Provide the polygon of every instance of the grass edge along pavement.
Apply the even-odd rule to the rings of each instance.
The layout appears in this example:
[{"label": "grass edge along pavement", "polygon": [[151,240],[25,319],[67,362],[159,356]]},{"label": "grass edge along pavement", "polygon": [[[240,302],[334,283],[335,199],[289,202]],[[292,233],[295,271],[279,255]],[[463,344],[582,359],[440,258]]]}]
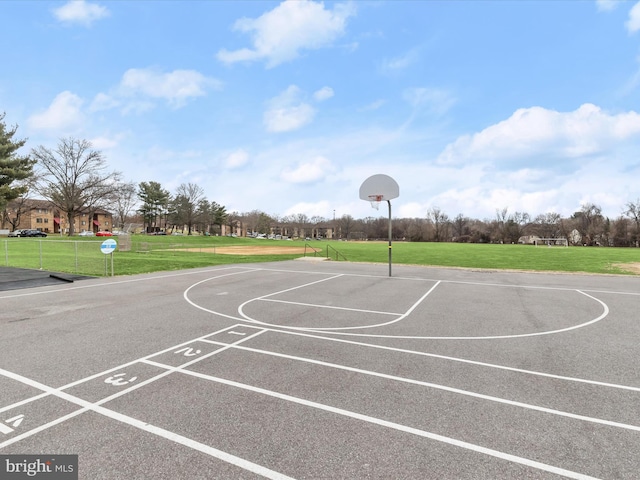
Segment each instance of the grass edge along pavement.
[{"label": "grass edge along pavement", "polygon": [[[329,257],[335,259],[334,249],[351,262],[388,263],[388,242],[363,242],[318,240],[306,241],[262,240],[239,238],[194,236],[172,237],[135,235],[130,238],[131,247],[129,251],[116,250],[113,255],[115,275],[127,275],[232,264],[271,262],[294,259],[302,256],[306,244],[307,255],[313,255],[312,248],[318,250],[317,256],[325,256],[330,245]],[[607,247],[554,247],[523,245],[438,243],[422,242],[393,242],[392,247],[392,264],[503,270],[631,275],[640,274],[640,249]],[[0,239],[0,265],[39,269],[99,276],[104,274],[105,255],[100,252],[101,240],[92,238],[83,239],[51,236],[45,239]],[[275,246],[298,247],[298,253],[273,254],[267,252]],[[75,251],[82,250],[90,258],[82,260],[80,268],[69,252],[70,243]],[[225,247],[234,247],[237,251],[233,255],[222,253]],[[247,254],[242,254],[242,247],[247,247]],[[265,254],[257,253],[264,248]],[[113,237],[119,243],[123,240]]]}]

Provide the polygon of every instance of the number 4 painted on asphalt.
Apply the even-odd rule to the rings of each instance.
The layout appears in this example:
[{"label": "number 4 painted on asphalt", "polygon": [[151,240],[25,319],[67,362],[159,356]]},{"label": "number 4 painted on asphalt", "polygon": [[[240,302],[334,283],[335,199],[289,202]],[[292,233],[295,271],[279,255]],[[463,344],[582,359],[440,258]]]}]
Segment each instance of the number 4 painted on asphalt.
[{"label": "number 4 painted on asphalt", "polygon": [[[11,426],[15,428],[19,426],[22,422],[24,419],[25,415],[21,414],[6,420],[5,421],[6,423],[11,424]],[[1,423],[0,424],[0,433],[7,434],[11,433],[14,429],[8,426]]]}]

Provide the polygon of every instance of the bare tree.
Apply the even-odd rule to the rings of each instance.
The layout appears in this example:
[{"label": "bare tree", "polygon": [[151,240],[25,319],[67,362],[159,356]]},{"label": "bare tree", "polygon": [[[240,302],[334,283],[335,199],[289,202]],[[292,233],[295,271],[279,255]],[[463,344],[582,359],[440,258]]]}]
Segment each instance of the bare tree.
[{"label": "bare tree", "polygon": [[582,204],[580,211],[575,213],[572,218],[575,220],[577,228],[582,237],[582,242],[587,245],[597,245],[603,232],[604,222],[604,218],[602,215],[602,210],[600,206],[590,203]]},{"label": "bare tree", "polygon": [[448,215],[443,212],[439,207],[435,206],[429,209],[427,215],[428,221],[429,219],[433,226],[433,240],[436,242],[440,242],[448,240],[448,233],[450,222]]},{"label": "bare tree", "polygon": [[40,146],[32,150],[32,156],[37,162],[39,170],[39,177],[36,189],[40,194],[66,215],[69,226],[69,236],[74,234],[76,216],[81,213],[107,207],[115,185],[121,176],[119,172],[105,172],[107,167],[105,159],[101,152],[92,149],[92,145],[89,141],[70,138],[62,138],[55,150]]},{"label": "bare tree", "polygon": [[188,235],[192,235],[192,227],[196,220],[196,212],[201,201],[204,200],[204,191],[202,187],[192,183],[182,184],[178,186],[174,200],[174,207],[180,222],[187,225],[188,229]]},{"label": "bare tree", "polygon": [[469,227],[470,219],[466,217],[461,213],[455,217],[452,223],[454,237],[454,241],[461,242],[465,242],[469,241],[471,231]]},{"label": "bare tree", "polygon": [[345,214],[338,221],[340,233],[340,238],[350,238],[350,235],[355,225],[355,220],[351,215]]},{"label": "bare tree", "polygon": [[632,239],[633,244],[637,247],[640,246],[640,198],[634,202],[628,202],[625,207],[627,208],[624,212],[625,215],[634,221],[635,226],[635,230]]},{"label": "bare tree", "polygon": [[555,238],[560,236],[560,228],[559,224],[562,217],[558,214],[553,212],[547,212],[549,213],[539,215],[535,217],[533,227],[536,234],[544,238]]},{"label": "bare tree", "polygon": [[114,194],[113,207],[115,208],[117,225],[121,228],[124,227],[127,217],[129,217],[137,204],[137,185],[133,182],[129,182],[125,183],[119,183],[114,186]]}]

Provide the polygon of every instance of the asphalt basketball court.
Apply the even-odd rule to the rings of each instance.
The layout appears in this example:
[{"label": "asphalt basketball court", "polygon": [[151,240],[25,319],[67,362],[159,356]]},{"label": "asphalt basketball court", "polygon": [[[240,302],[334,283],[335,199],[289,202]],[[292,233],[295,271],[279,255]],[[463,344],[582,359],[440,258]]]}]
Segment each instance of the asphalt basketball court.
[{"label": "asphalt basketball court", "polygon": [[637,277],[519,273],[395,266],[390,278],[386,265],[290,261],[78,281],[0,292],[0,454],[76,454],[79,462],[79,478],[103,479],[192,478],[385,478],[637,478],[640,467],[638,286]]}]

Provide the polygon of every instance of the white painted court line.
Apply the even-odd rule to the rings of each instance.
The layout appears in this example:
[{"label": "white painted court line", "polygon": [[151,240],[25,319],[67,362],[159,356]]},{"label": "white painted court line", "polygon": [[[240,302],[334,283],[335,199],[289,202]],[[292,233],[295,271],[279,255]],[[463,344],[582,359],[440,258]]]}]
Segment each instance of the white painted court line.
[{"label": "white painted court line", "polygon": [[[183,296],[184,300],[189,304],[198,309],[204,311],[208,313],[213,313],[224,318],[228,318],[237,321],[244,321],[244,319],[219,312],[213,312],[210,310],[201,306],[189,299],[189,292],[193,289],[205,283],[223,277],[221,276],[216,276],[214,277],[206,278],[191,285],[183,291]],[[239,274],[246,273],[253,273],[257,270],[250,270],[246,271],[238,272]]]},{"label": "white painted court line", "polygon": [[[293,330],[320,331],[329,334],[337,334],[347,336],[378,338],[432,340],[496,340],[522,338],[558,334],[585,327],[600,321],[608,316],[609,310],[607,304],[597,298],[587,294],[579,290],[573,290],[599,303],[603,308],[603,313],[595,318],[580,324],[560,329],[538,332],[534,332],[522,334],[479,336],[421,336],[399,335],[369,334],[358,333],[340,332],[333,331],[328,328],[322,329],[316,328],[286,327],[255,321],[253,323],[261,323],[267,326],[279,328],[289,328]],[[376,327],[394,323],[406,317],[406,315],[387,324],[373,325],[370,327]],[[366,328],[364,327],[356,327],[357,328]]]},{"label": "white painted court line", "polygon": [[[206,338],[238,327],[238,325],[227,327],[222,329],[176,346],[157,352],[142,358],[76,381],[55,389],[57,391],[61,391],[81,384],[94,379],[102,377],[108,374],[139,363],[143,363],[147,359],[176,349],[183,345],[192,343],[196,341],[201,341]],[[97,406],[112,400],[167,376],[170,372],[165,369],[162,373],[146,380],[132,385],[126,389],[120,390],[114,394],[94,403]],[[67,419],[72,418],[86,410],[81,410],[55,420],[43,426],[38,427],[18,436],[13,437],[0,445],[0,448],[15,442],[44,430],[50,426],[56,425]],[[7,411],[17,407],[51,395],[49,386],[45,392],[4,407],[0,411],[1,412]],[[221,348],[183,364],[185,367],[216,354],[224,351],[228,349],[234,344],[229,344]],[[233,343],[239,344],[265,332],[267,330],[262,329],[254,334],[241,339]],[[0,374],[12,378],[15,376],[22,378],[26,378],[12,372],[0,369]],[[37,383],[36,380],[30,380]]]},{"label": "white painted court line", "polygon": [[14,403],[1,408],[0,409],[0,413],[10,410],[16,407],[24,405],[45,397],[49,395],[46,393],[42,393]]},{"label": "white painted court line", "polygon": [[325,278],[286,289],[278,291],[265,295],[258,297],[253,298],[243,303],[239,306],[237,310],[241,317],[250,322],[259,324],[268,325],[253,319],[243,313],[243,309],[246,305],[255,301],[261,300],[277,295],[296,290],[304,288],[321,283],[335,279],[344,276],[341,274]]},{"label": "white painted court line", "polygon": [[[134,365],[138,363],[143,363],[148,359],[171,351],[182,346],[190,344],[194,342],[206,340],[206,338],[238,327],[238,325],[226,327],[217,331],[189,341],[140,358],[118,366],[78,380],[57,388],[56,391],[62,391],[82,384],[95,379],[103,377],[108,374]],[[167,375],[168,372],[165,371],[160,374],[135,384],[112,395],[94,403],[99,405],[119,397],[132,391],[155,381]],[[261,329],[254,334],[245,337],[231,344],[227,344],[222,348],[196,358],[181,365],[188,366],[231,348],[234,345],[242,343],[259,335],[265,332],[265,329]],[[7,411],[22,405],[39,399],[48,396],[50,393],[43,393],[28,398],[2,408],[0,412]],[[20,375],[0,369],[0,375],[4,375],[3,372],[15,375]]]},{"label": "white painted court line", "polygon": [[[194,377],[261,394],[274,398],[324,411],[402,432],[443,443],[525,466],[575,479],[585,480],[597,478],[564,469],[507,453],[426,431],[346,410],[261,388],[192,371],[179,368],[177,371]],[[164,368],[172,369],[176,368],[164,364]],[[154,363],[159,367],[163,365]]]},{"label": "white painted court line", "polygon": [[[241,304],[238,308],[238,313],[246,320],[253,323],[270,327],[283,328],[288,328],[292,330],[311,331],[321,331],[331,333],[340,331],[340,333],[345,330],[376,328],[386,326],[402,321],[422,303],[426,297],[432,293],[441,282],[438,281],[404,313],[398,315],[399,317],[390,321],[377,324],[359,326],[343,327],[284,327],[280,325],[272,324],[258,320],[245,314],[243,310],[245,306],[253,302],[269,300],[269,297],[298,289],[305,288],[312,285],[342,277],[343,275],[336,276],[327,278],[316,281],[251,299]],[[356,311],[367,313],[370,311],[364,310],[341,308],[344,310]],[[313,305],[318,308],[326,308],[325,306]],[[344,335],[361,335],[357,334],[344,333]],[[209,310],[203,309],[212,313],[217,314],[216,312]],[[285,303],[294,303],[292,302],[282,302]]]},{"label": "white painted court line", "polygon": [[[392,280],[431,282],[437,282],[466,285],[489,286],[509,288],[523,288],[547,290],[562,291],[576,291],[576,287],[556,287],[540,285],[524,285],[487,282],[456,280],[447,280],[430,278],[399,276],[392,276]],[[291,273],[313,274],[320,275],[338,275],[369,278],[389,279],[388,275],[358,274],[354,273],[323,272],[306,270],[290,270],[260,267],[258,270]],[[604,293],[618,295],[623,295],[640,296],[640,292],[632,291],[598,290],[584,287],[581,291],[595,293]],[[480,273],[506,273],[518,275],[552,275],[548,272],[509,271],[493,270],[482,271],[480,268]],[[576,272],[575,274],[567,274],[565,275],[591,276],[587,273]],[[444,270],[459,270],[445,267],[434,267]],[[632,276],[624,276],[625,279],[632,279]],[[430,267],[425,265],[425,269]]]},{"label": "white painted court line", "polygon": [[[488,395],[439,384],[367,370],[313,359],[274,352],[238,345],[233,345],[234,349],[252,352],[299,362],[317,365],[334,369],[351,372],[373,377],[429,388],[497,403],[566,418],[623,429],[640,432],[640,426],[612,421],[568,412]],[[219,343],[210,341],[212,343]]]},{"label": "white painted court line", "polygon": [[[82,407],[80,410],[42,426],[37,431],[41,431],[86,411],[92,411],[101,415],[163,438],[177,444],[182,445],[264,477],[276,480],[292,480],[292,478],[280,473],[231,454],[214,448],[210,446],[128,416],[92,403],[19,375],[0,369],[0,374],[38,389]],[[0,444],[0,449],[18,439],[27,438],[27,432],[8,441]]]},{"label": "white painted court line", "polygon": [[[520,334],[480,336],[435,336],[401,335],[370,334],[345,332],[345,330],[376,328],[390,325],[403,320],[414,311],[436,287],[442,283],[452,283],[473,284],[469,282],[456,282],[438,281],[411,307],[397,318],[388,322],[362,326],[340,327],[292,327],[279,325],[261,321],[245,314],[242,309],[249,303],[268,300],[268,297],[294,290],[347,275],[334,276],[251,299],[241,304],[238,308],[239,318],[203,307],[190,300],[187,294],[191,289],[209,280],[205,279],[187,288],[183,295],[186,301],[196,308],[209,313],[238,321],[246,320],[251,323],[273,328],[284,328],[297,331],[323,332],[328,334],[374,338],[408,339],[427,340],[495,340],[521,338],[557,334],[585,327],[600,321],[609,315],[609,306],[601,300],[580,290],[572,289],[545,287],[532,287],[517,285],[507,285],[476,283],[482,286],[496,286],[516,288],[527,288],[568,291],[576,292],[593,300],[603,306],[603,313],[597,317],[580,324],[560,329]],[[328,308],[321,305],[307,305],[319,308]],[[295,302],[279,302],[295,304]]]},{"label": "white painted court line", "polygon": [[[261,269],[246,267],[231,266],[233,267],[221,267],[209,270],[183,271],[179,273],[174,273],[151,276],[145,276],[142,278],[129,278],[122,280],[111,280],[111,278],[103,278],[104,282],[88,284],[81,284],[70,286],[49,289],[41,291],[31,291],[20,293],[13,293],[6,295],[0,295],[0,299],[17,298],[31,296],[53,294],[57,294],[61,292],[85,289],[98,288],[102,288],[130,283],[136,283],[148,281],[163,280],[171,278],[195,275],[211,273],[215,273],[221,270],[234,270],[243,269],[242,271],[221,275],[222,276],[254,272]],[[45,286],[40,288],[47,288]]]},{"label": "white painted court line", "polygon": [[[311,333],[296,332],[285,330],[269,329],[270,332],[316,339],[332,342],[341,343],[370,348],[439,359],[472,365],[530,375],[587,384],[597,386],[631,391],[636,392],[640,392],[640,387],[629,386],[574,377],[564,376],[543,372],[523,369],[496,364],[437,354],[381,345],[365,343],[352,340],[323,336]],[[253,326],[247,325],[246,328],[260,328]]]},{"label": "white painted court line", "polygon": [[261,301],[279,303],[294,305],[303,306],[313,307],[321,309],[334,309],[339,310],[352,311],[360,313],[368,313],[385,315],[399,316],[403,314],[401,313],[382,311],[360,309],[327,305],[311,304],[306,303],[289,301],[273,299],[264,298],[259,300]]}]

